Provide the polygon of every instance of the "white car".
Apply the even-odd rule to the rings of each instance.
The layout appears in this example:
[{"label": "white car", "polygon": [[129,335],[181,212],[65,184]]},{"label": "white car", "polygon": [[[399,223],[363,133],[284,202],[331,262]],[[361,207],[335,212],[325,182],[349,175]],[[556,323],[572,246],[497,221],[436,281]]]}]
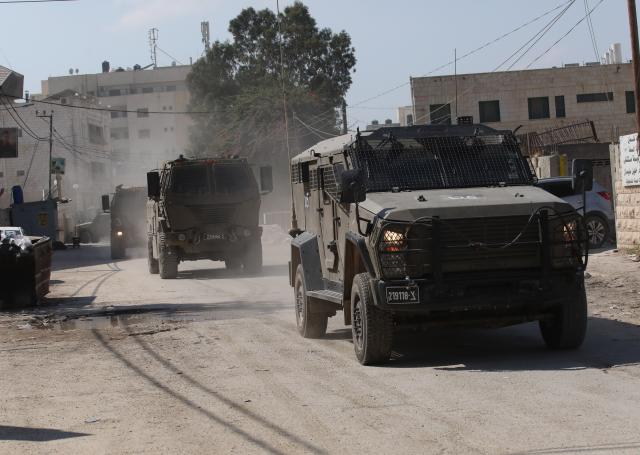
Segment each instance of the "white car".
[{"label": "white car", "polygon": [[31,246],[31,241],[25,234],[22,228],[20,227],[0,226],[0,242],[4,241],[4,239],[9,239],[9,241],[14,243],[18,246],[24,249]]}]

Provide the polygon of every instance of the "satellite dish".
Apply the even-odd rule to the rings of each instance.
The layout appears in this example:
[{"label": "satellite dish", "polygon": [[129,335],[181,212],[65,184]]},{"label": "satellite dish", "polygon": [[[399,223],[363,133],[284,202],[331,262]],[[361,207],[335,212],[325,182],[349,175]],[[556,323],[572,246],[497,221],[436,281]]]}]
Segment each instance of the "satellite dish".
[{"label": "satellite dish", "polygon": [[73,68],[69,68],[68,73],[70,74],[68,75],[73,75]]}]

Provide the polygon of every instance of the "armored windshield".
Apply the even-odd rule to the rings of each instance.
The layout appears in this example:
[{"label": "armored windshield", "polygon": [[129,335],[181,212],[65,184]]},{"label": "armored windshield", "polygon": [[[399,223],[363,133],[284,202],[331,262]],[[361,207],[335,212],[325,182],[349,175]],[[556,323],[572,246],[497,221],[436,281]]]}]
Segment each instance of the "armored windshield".
[{"label": "armored windshield", "polygon": [[228,194],[240,192],[253,188],[253,181],[250,169],[246,165],[230,164],[217,164],[205,165],[204,164],[175,166],[172,171],[171,182],[172,189],[175,193],[196,194],[211,194],[215,193],[224,194]]},{"label": "armored windshield", "polygon": [[534,178],[528,165],[521,153],[514,137],[506,134],[496,134],[477,136],[446,136],[396,139],[392,136],[371,138],[360,137],[350,148],[349,154],[354,167],[363,169],[367,192],[377,192],[400,190],[438,189],[506,185],[525,185],[532,184]]}]

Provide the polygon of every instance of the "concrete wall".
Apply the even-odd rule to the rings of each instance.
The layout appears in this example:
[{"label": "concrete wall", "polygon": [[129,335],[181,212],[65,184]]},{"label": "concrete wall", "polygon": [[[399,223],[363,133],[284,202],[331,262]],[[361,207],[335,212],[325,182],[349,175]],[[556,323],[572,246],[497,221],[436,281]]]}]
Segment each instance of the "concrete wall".
[{"label": "concrete wall", "polygon": [[638,251],[640,248],[640,186],[630,187],[625,187],[622,183],[620,177],[621,173],[620,162],[620,152],[618,143],[610,146],[612,172],[614,184],[614,194],[616,218],[616,228],[617,244],[620,249]]},{"label": "concrete wall", "polygon": [[[570,67],[489,73],[463,74],[457,76],[458,112],[456,116],[455,106],[456,83],[453,75],[411,78],[412,96],[415,104],[416,124],[431,123],[429,105],[451,103],[451,117],[464,116],[473,116],[475,122],[480,122],[479,101],[499,100],[500,105],[500,121],[486,124],[499,129],[513,129],[521,125],[520,133],[539,131],[587,120],[594,121],[598,135],[603,142],[616,142],[618,136],[634,131],[634,114],[626,112],[625,91],[633,90],[632,68],[630,64],[611,65]],[[549,97],[550,118],[529,120],[528,99],[534,97]],[[613,101],[577,103],[576,94],[613,92]],[[555,96],[564,96],[566,117],[556,117]]]}]

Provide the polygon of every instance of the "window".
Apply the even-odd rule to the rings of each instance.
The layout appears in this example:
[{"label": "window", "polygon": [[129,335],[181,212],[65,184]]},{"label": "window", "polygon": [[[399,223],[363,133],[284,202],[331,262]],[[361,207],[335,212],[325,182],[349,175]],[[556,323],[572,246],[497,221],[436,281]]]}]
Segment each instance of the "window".
[{"label": "window", "polygon": [[104,136],[104,132],[102,127],[94,124],[88,123],[89,142],[92,144],[105,144]]},{"label": "window", "polygon": [[4,178],[4,174],[1,170],[0,173],[0,178]]},{"label": "window", "polygon": [[152,87],[143,87],[142,89],[142,93],[145,94],[152,93],[154,92],[154,88]]},{"label": "window", "polygon": [[634,91],[626,91],[625,93],[626,105],[626,112],[629,113],[635,113],[636,109],[635,108],[635,96]]},{"label": "window", "polygon": [[479,101],[479,111],[480,123],[499,122],[501,121],[500,111],[499,100],[493,100],[489,101]]},{"label": "window", "polygon": [[23,170],[17,170],[17,173],[16,174],[18,177],[23,176],[25,175],[25,171]]},{"label": "window", "polygon": [[149,109],[147,108],[141,108],[137,109],[137,117],[140,118],[145,118],[149,117]]},{"label": "window", "polygon": [[577,103],[610,101],[613,101],[613,92],[608,92],[606,93],[602,92],[598,93],[576,94],[576,99]]},{"label": "window", "polygon": [[146,139],[150,138],[150,130],[148,129],[141,129],[143,130],[138,130],[138,138],[141,139]]},{"label": "window", "polygon": [[119,89],[110,89],[108,92],[108,96],[120,96],[121,94],[121,90]]},{"label": "window", "polygon": [[413,126],[413,116],[412,114],[408,114],[406,118],[406,122],[407,126]]},{"label": "window", "polygon": [[113,139],[128,139],[129,137],[129,133],[128,128],[124,127],[125,128],[112,128],[110,132],[110,137]]},{"label": "window", "polygon": [[17,129],[17,137],[20,138],[21,138],[23,134],[22,129],[18,128]]},{"label": "window", "polygon": [[528,98],[529,119],[541,119],[550,118],[549,105],[549,101],[548,97],[537,97],[533,98]]},{"label": "window", "polygon": [[556,118],[562,118],[566,117],[565,105],[565,101],[564,96],[555,96],[555,100]]},{"label": "window", "polygon": [[176,91],[176,86],[174,85],[170,85],[172,86],[166,86],[165,89],[166,92],[172,92]]},{"label": "window", "polygon": [[430,114],[431,124],[442,124],[451,125],[451,108],[450,104],[433,104],[429,106]]},{"label": "window", "polygon": [[93,179],[96,180],[106,177],[106,168],[105,163],[92,161],[91,164],[91,174]]},{"label": "window", "polygon": [[169,110],[173,110],[173,106],[169,106],[169,108],[168,106]]},{"label": "window", "polygon": [[167,107],[166,109],[166,106],[163,106],[162,109],[164,111],[166,111]]},{"label": "window", "polygon": [[129,94],[136,94],[138,93],[138,89],[134,87],[131,87],[129,90]]},{"label": "window", "polygon": [[88,90],[87,95],[91,96],[95,96],[95,92],[93,91],[89,91]]},{"label": "window", "polygon": [[550,180],[546,181],[542,180],[538,182],[538,186],[550,193],[558,197],[563,198],[574,195],[575,193],[573,189],[571,179],[560,179],[558,180]]}]

